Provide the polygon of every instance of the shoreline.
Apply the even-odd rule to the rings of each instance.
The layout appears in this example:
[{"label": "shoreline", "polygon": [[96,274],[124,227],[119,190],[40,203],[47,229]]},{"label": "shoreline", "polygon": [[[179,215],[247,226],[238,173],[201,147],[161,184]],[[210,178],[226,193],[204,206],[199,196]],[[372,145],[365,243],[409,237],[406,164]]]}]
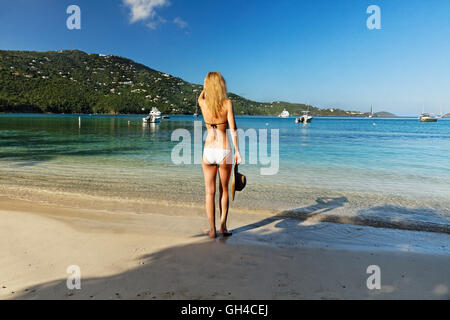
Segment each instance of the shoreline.
[{"label": "shoreline", "polygon": [[[145,215],[62,207],[0,197],[0,244],[3,254],[0,259],[0,299],[265,299],[450,299],[450,249],[448,245],[440,251],[434,249],[437,243],[450,243],[448,235],[323,223],[309,225],[287,218],[264,217],[256,215],[232,214],[229,227],[235,232],[231,238],[212,241],[202,235],[202,230],[207,228],[206,218],[196,212],[188,212],[183,208],[159,208]],[[71,291],[66,288],[66,268],[71,265],[79,265],[82,273],[82,291]],[[368,290],[366,286],[366,267],[379,264],[382,274],[382,290]]]},{"label": "shoreline", "polygon": [[[0,112],[0,115],[43,115],[56,116],[60,115],[71,116],[108,116],[112,117],[116,116],[139,116],[139,117],[148,115],[147,111],[146,113],[118,113],[114,114],[110,113],[62,113],[40,112]],[[366,116],[338,115],[335,116],[331,115],[313,115],[314,118],[321,119],[341,119],[339,118],[348,119],[373,120],[381,119],[384,120],[402,120],[406,119],[413,120],[417,120],[419,116],[413,115],[406,115],[384,116],[374,116],[373,118],[369,118]],[[255,117],[267,118],[284,119],[294,119],[298,117],[302,116],[302,114],[291,114],[289,118],[280,118],[277,114],[271,115],[258,115],[244,114],[240,114],[235,116],[236,118]],[[194,116],[194,113],[165,113],[165,115],[172,116]],[[438,120],[446,120],[450,119],[450,113],[449,115],[445,115]]]},{"label": "shoreline", "polygon": [[[281,201],[275,201],[269,202],[261,200],[255,205],[253,200],[249,201],[249,192],[246,199],[238,199],[231,203],[231,212],[239,216],[246,215],[258,216],[264,218],[282,219],[288,218],[304,224],[325,223],[332,223],[347,226],[371,227],[383,229],[433,233],[450,235],[450,227],[447,217],[436,216],[432,218],[421,214],[430,208],[417,207],[409,198],[402,199],[405,204],[401,206],[396,206],[369,198],[365,195],[358,195],[350,193],[335,193],[313,189],[309,190],[304,189],[302,195],[297,204],[288,204]],[[172,212],[182,212],[182,216],[203,216],[204,210],[202,198],[196,197],[189,198],[182,194],[164,198],[121,196],[114,194],[109,195],[69,190],[62,188],[42,188],[34,186],[21,186],[0,184],[0,192],[9,198],[21,201],[27,201],[64,208],[94,210],[112,214],[123,213],[145,215],[160,211],[169,216]],[[432,214],[438,214],[438,209],[447,212],[445,208],[435,207],[436,212]],[[371,204],[365,204],[361,197]]]},{"label": "shoreline", "polygon": [[[140,116],[147,115],[147,112],[139,114],[133,113],[118,113],[114,114],[110,113],[63,113],[39,112],[0,112],[1,115],[5,114],[7,115],[11,114],[24,115],[22,114],[33,115],[50,115],[85,116]],[[337,116],[329,115],[312,115],[316,118],[341,118],[364,119],[369,119],[367,116],[335,115]],[[416,119],[418,117],[412,116],[392,116],[388,117],[380,116],[376,116],[370,119],[392,119],[412,118]],[[258,117],[279,118],[279,115],[260,115],[240,114],[235,117]],[[194,116],[194,114],[186,113],[167,113],[167,115],[172,116]],[[288,119],[293,119],[297,117],[301,116],[301,114],[292,114]]]}]

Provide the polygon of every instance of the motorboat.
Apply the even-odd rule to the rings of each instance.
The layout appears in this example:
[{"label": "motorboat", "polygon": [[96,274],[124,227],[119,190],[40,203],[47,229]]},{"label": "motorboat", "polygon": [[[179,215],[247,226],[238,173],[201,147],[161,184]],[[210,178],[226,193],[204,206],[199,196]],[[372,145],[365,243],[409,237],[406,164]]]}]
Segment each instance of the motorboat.
[{"label": "motorboat", "polygon": [[279,116],[281,118],[288,118],[290,117],[290,113],[285,109],[284,109]]},{"label": "motorboat", "polygon": [[438,118],[430,114],[426,113],[422,113],[420,117],[419,116],[419,121],[422,122],[437,122],[438,120]]},{"label": "motorboat", "polygon": [[161,118],[161,112],[155,107],[153,107],[152,110],[151,110],[149,115],[152,115],[157,118]]},{"label": "motorboat", "polygon": [[305,123],[303,124],[310,123],[312,120],[313,118],[310,114],[309,116],[309,111],[304,111],[302,116],[297,118],[296,119],[296,123]]},{"label": "motorboat", "polygon": [[143,122],[146,123],[156,123],[160,122],[161,118],[162,118],[161,113],[156,107],[153,107],[149,114],[146,118],[143,118]]},{"label": "motorboat", "polygon": [[149,115],[145,118],[143,118],[143,122],[146,123],[159,123],[161,119],[162,118],[158,118],[153,115]]}]

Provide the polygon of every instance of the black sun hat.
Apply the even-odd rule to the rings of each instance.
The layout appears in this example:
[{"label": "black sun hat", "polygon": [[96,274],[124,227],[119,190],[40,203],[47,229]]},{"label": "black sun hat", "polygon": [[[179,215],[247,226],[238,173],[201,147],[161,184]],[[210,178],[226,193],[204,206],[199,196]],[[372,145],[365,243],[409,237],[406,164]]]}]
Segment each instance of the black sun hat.
[{"label": "black sun hat", "polygon": [[234,167],[234,171],[232,185],[232,199],[234,202],[235,198],[235,192],[238,191],[240,192],[241,191],[245,188],[247,181],[246,176],[238,172],[238,165],[235,165]]}]

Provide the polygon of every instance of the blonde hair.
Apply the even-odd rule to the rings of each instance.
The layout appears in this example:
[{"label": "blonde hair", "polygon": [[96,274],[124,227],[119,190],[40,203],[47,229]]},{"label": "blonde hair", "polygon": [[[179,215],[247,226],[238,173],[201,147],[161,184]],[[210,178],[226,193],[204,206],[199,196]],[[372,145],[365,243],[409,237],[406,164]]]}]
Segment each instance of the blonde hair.
[{"label": "blonde hair", "polygon": [[222,75],[218,72],[211,72],[205,77],[204,85],[206,104],[209,110],[214,117],[218,117],[224,101],[227,97],[227,93],[226,82]]}]

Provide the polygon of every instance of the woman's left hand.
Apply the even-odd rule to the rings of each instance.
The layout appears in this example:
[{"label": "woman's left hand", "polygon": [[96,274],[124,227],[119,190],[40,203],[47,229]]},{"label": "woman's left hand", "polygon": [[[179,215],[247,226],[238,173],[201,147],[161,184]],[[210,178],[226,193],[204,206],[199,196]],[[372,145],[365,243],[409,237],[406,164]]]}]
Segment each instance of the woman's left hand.
[{"label": "woman's left hand", "polygon": [[242,159],[239,151],[235,152],[235,163],[236,165],[240,165],[242,163]]}]

